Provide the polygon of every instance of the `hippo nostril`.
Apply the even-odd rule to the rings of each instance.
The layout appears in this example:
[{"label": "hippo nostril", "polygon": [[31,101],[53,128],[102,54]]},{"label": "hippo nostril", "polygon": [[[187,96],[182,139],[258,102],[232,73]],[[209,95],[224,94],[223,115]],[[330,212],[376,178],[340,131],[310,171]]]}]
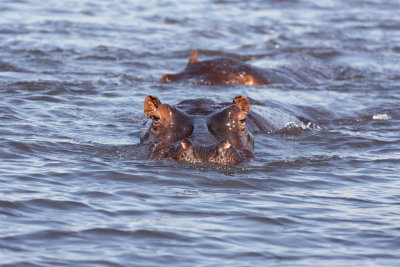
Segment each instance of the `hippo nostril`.
[{"label": "hippo nostril", "polygon": [[189,148],[191,144],[189,140],[185,139],[183,139],[180,144],[183,149],[185,150],[189,149]]},{"label": "hippo nostril", "polygon": [[227,149],[231,147],[231,143],[227,140],[223,140],[218,144],[218,148],[223,150]]},{"label": "hippo nostril", "polygon": [[230,142],[228,141],[227,141],[223,143],[223,148],[226,149],[230,148],[231,146]]},{"label": "hippo nostril", "polygon": [[151,134],[155,136],[159,136],[160,132],[159,133],[160,127],[156,126],[158,125],[153,125],[153,126],[150,131]]}]

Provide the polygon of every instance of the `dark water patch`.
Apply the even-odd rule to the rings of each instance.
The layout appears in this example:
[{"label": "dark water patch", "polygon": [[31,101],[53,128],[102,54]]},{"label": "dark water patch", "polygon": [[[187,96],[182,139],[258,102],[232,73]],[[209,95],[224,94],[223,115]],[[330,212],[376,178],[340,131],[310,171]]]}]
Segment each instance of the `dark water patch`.
[{"label": "dark water patch", "polygon": [[[328,147],[335,148],[344,148],[365,149],[372,148],[378,146],[387,145],[396,143],[398,142],[388,142],[380,140],[373,139],[368,137],[362,137],[358,136],[355,137],[353,136],[358,134],[354,134],[348,133],[350,134],[340,134],[340,137],[333,138],[335,137],[330,138],[331,143]],[[349,140],[349,136],[352,136],[354,140],[350,141]]]},{"label": "dark water patch", "polygon": [[[7,121],[16,121],[21,120],[23,116],[23,112],[17,108],[10,105],[3,105],[5,106],[0,106],[0,123]],[[6,129],[6,127],[1,127],[4,129]]]},{"label": "dark water patch", "polygon": [[164,18],[164,22],[167,24],[178,24],[183,25],[190,22],[188,18],[180,19],[179,20],[174,18],[170,18],[166,17],[168,18]]},{"label": "dark water patch", "polygon": [[[2,201],[0,205],[4,212],[16,218],[20,218],[34,211],[37,215],[40,214],[48,214],[48,208],[55,210],[61,211],[70,210],[70,211],[75,210],[87,210],[88,206],[84,204],[79,202],[69,201],[62,201],[58,200],[42,199],[38,198],[38,199],[25,200],[19,201]],[[26,194],[19,194],[22,195],[28,195]],[[14,191],[13,194],[17,194]],[[54,219],[56,220],[56,216]]]},{"label": "dark water patch", "polygon": [[[132,57],[134,58],[132,59],[126,60],[120,63],[124,66],[129,67],[129,69],[127,69],[127,71],[132,72],[137,72],[137,68],[150,69],[156,66],[151,65],[150,62],[141,61],[133,60],[134,59],[136,59],[136,55]],[[127,74],[123,74],[121,75],[125,75]]]},{"label": "dark water patch", "polygon": [[295,220],[288,218],[274,218],[258,216],[252,216],[250,217],[244,218],[244,220],[248,220],[256,222],[256,224],[258,223],[262,223],[263,225],[280,226],[289,226],[289,225],[297,223]]},{"label": "dark water patch", "polygon": [[345,206],[346,205],[351,206],[356,205],[360,208],[365,207],[375,207],[381,205],[386,203],[384,203],[375,201],[368,199],[363,199],[351,197],[330,196],[311,196],[311,198],[321,199],[326,200],[330,200],[333,202],[340,202],[342,206],[343,205]]},{"label": "dark water patch", "polygon": [[76,209],[83,210],[87,210],[91,208],[87,205],[83,203],[74,201],[59,200],[43,199],[31,199],[33,200],[29,200],[23,201],[21,203],[22,205],[27,206],[34,208],[40,209],[47,208],[57,210],[78,210]]},{"label": "dark water patch", "polygon": [[[260,54],[242,54],[234,53],[230,51],[216,50],[212,50],[198,49],[198,53],[199,53],[201,58],[204,54],[204,60],[216,58],[231,58],[246,62],[246,61],[250,61],[260,59],[264,57],[266,55]],[[190,55],[190,51],[185,51],[186,55],[185,59],[188,59],[188,55]]]},{"label": "dark water patch", "polygon": [[58,47],[54,45],[54,46],[45,47],[47,48],[46,53],[47,53],[51,55],[56,55],[60,57],[62,56],[63,58],[71,56],[75,56],[79,54],[80,53],[79,50],[77,50],[73,48],[62,47]]},{"label": "dark water patch", "polygon": [[15,52],[20,53],[26,53],[33,56],[38,57],[36,56],[41,57],[48,56],[50,55],[45,52],[45,51],[38,49],[31,49],[27,50],[18,50]]},{"label": "dark water patch", "polygon": [[0,210],[0,215],[3,215],[7,217],[18,216],[12,212],[7,211],[3,210]]},{"label": "dark water patch", "polygon": [[373,230],[360,230],[356,235],[356,237],[359,237],[368,240],[368,242],[372,245],[377,248],[386,249],[390,251],[395,250],[395,247],[399,244],[400,240],[398,238],[394,238],[392,235],[387,233],[383,231]]},{"label": "dark water patch", "polygon": [[26,207],[23,203],[19,203],[14,201],[0,201],[1,212],[3,215],[12,216],[18,216],[18,213],[16,213],[17,210],[21,210],[26,209]]},{"label": "dark water patch", "polygon": [[290,158],[286,160],[273,162],[270,162],[269,165],[270,166],[282,168],[295,167],[300,167],[304,166],[313,167],[328,167],[333,166],[331,165],[335,163],[333,162],[341,159],[341,158],[335,155],[331,156],[323,155],[314,155],[311,157],[306,157],[302,156],[297,158],[292,159]]},{"label": "dark water patch", "polygon": [[141,173],[135,174],[128,171],[118,171],[114,170],[112,171],[105,171],[89,173],[88,174],[95,179],[99,179],[99,181],[104,180],[114,181],[116,182],[120,181],[132,183],[146,182],[153,181],[155,177],[156,176],[151,176],[151,174],[147,174]]},{"label": "dark water patch", "polygon": [[[336,57],[340,56],[341,54],[339,51],[331,49],[332,48],[321,47],[323,48],[319,48],[315,49],[315,48],[307,53],[309,55],[312,57],[319,59],[322,59],[329,60]],[[317,35],[319,34],[321,33],[317,33]],[[323,76],[325,76],[324,74]]]},{"label": "dark water patch", "polygon": [[83,56],[75,58],[78,60],[82,60],[86,61],[88,60],[105,61],[117,61],[120,59],[116,57],[106,56],[99,56],[93,55],[91,56]]},{"label": "dark water patch", "polygon": [[[58,35],[70,35],[74,33],[75,31],[78,32],[82,31],[86,29],[87,31],[88,27],[93,30],[92,27],[88,26],[91,24],[87,24],[65,20],[44,20],[46,21],[39,22],[38,24],[40,31],[38,31],[42,34],[46,34],[55,33]],[[78,28],[82,27],[82,29]]]},{"label": "dark water patch", "polygon": [[160,239],[171,240],[183,242],[190,242],[194,239],[185,236],[170,232],[159,231],[141,230],[137,230],[132,234],[137,238],[145,238],[145,239],[149,238],[157,240]]},{"label": "dark water patch", "polygon": [[45,102],[60,103],[65,102],[61,99],[56,97],[44,96],[33,96],[31,97],[26,97],[25,99],[29,101],[34,101]]},{"label": "dark water patch", "polygon": [[[100,45],[102,46],[97,46],[88,51],[84,53],[90,54],[92,55],[86,55],[90,61],[93,56],[95,60],[97,56],[98,57],[100,58],[104,57],[107,60],[111,60],[107,58],[110,57],[112,61],[113,60],[120,60],[135,59],[139,55],[133,51],[129,49],[117,47]],[[85,59],[83,58],[79,58],[78,56],[78,59]]]},{"label": "dark water patch", "polygon": [[[31,160],[31,162],[27,161],[24,166],[21,163],[20,169],[12,170],[14,169],[7,169],[8,173],[7,176],[18,184],[26,184],[35,188],[34,185],[40,184],[47,185],[51,187],[55,186],[62,188],[67,188],[68,186],[67,180],[63,180],[62,178],[69,178],[74,176],[69,173],[58,171],[57,172],[51,171],[43,171],[40,167],[33,165],[37,162]],[[35,170],[35,172],[31,174],[24,174],[29,170]],[[21,169],[22,167],[25,173],[22,172]],[[15,193],[13,189],[12,192]]]},{"label": "dark water patch", "polygon": [[120,211],[116,211],[115,214],[119,215],[117,216],[121,216],[126,217],[124,216],[131,217],[139,217],[147,215],[148,213],[147,211],[139,210],[118,210]]},{"label": "dark water patch", "polygon": [[150,198],[153,196],[150,194],[148,194],[141,191],[131,190],[119,190],[114,193],[117,195],[126,196],[128,197],[132,197],[140,199],[145,199]]},{"label": "dark water patch", "polygon": [[17,89],[23,92],[33,92],[46,94],[50,96],[57,96],[66,94],[77,95],[94,95],[98,93],[95,89],[95,87],[92,82],[86,81],[81,81],[76,83],[72,82],[43,81],[21,81],[17,82],[8,84],[8,87]]},{"label": "dark water patch", "polygon": [[208,172],[214,172],[223,174],[228,177],[232,176],[236,173],[244,173],[248,172],[247,166],[246,162],[237,166],[227,165],[215,165],[217,166],[198,164],[183,164],[174,162],[173,165],[174,168],[190,170],[194,170],[207,173]]},{"label": "dark water patch", "polygon": [[14,64],[7,63],[9,62],[4,62],[0,61],[0,72],[27,72],[27,70],[23,69],[13,65]]},{"label": "dark water patch", "polygon": [[117,197],[113,194],[103,192],[99,191],[84,191],[80,192],[76,192],[75,194],[78,196],[87,197],[91,199],[111,199],[115,198]]},{"label": "dark water patch", "polygon": [[76,233],[72,232],[61,231],[53,230],[44,230],[33,233],[3,237],[2,240],[9,241],[26,240],[28,241],[37,239],[42,240],[46,240],[47,242],[51,242],[56,240],[58,241],[62,239],[64,240],[71,239],[79,239],[80,237]]},{"label": "dark water patch", "polygon": [[[76,266],[107,266],[122,267],[125,265],[121,264],[118,264],[117,262],[109,260],[70,260],[71,264],[72,264]],[[64,260],[60,260],[54,259],[51,257],[43,257],[44,259],[40,261],[40,264],[48,265],[53,266],[67,266],[70,264],[66,264]]]},{"label": "dark water patch", "polygon": [[[283,167],[280,163],[278,167],[273,164],[268,164],[261,168],[252,166],[248,166],[248,174],[236,174],[235,176],[241,175],[241,179],[218,179],[218,180],[211,178],[199,180],[195,180],[198,185],[204,187],[229,191],[233,189],[240,190],[240,192],[244,193],[248,191],[252,192],[255,190],[259,190],[269,192],[286,188],[315,188],[313,189],[324,188],[334,182],[332,181],[317,180],[319,178],[310,178],[306,181],[296,178],[296,168],[288,168],[284,171],[282,171]],[[287,175],[293,173],[294,177],[282,179],[273,178],[276,174]]]},{"label": "dark water patch", "polygon": [[16,261],[18,262],[14,262],[10,264],[8,264],[2,265],[6,267],[11,266],[9,267],[14,266],[19,266],[24,267],[22,266],[31,267],[38,267],[42,266],[39,264],[35,264],[31,262],[25,261]]},{"label": "dark water patch", "polygon": [[19,25],[11,24],[2,24],[2,26],[0,29],[0,33],[3,35],[20,35],[29,34],[30,32],[30,30],[25,25],[17,24]]},{"label": "dark water patch", "polygon": [[[379,158],[374,161],[378,164],[382,164],[390,166],[395,166],[400,163],[400,158],[395,158],[395,156],[392,157],[394,158],[387,158],[385,159]],[[391,155],[393,155],[398,151],[388,150],[390,151],[384,150],[382,150],[378,152],[383,155],[388,155],[386,156],[391,157]],[[392,170],[395,171],[395,169]]]},{"label": "dark water patch", "polygon": [[18,142],[10,141],[2,144],[6,146],[7,146],[8,150],[11,150],[17,152],[15,153],[20,153],[25,154],[34,152],[33,151],[33,150],[29,144],[22,142]]},{"label": "dark water patch", "polygon": [[357,69],[353,67],[349,66],[331,66],[334,72],[335,79],[339,81],[357,80],[361,80],[366,78],[368,76],[366,72],[365,74],[365,70]]},{"label": "dark water patch", "polygon": [[[214,217],[224,217],[230,214],[229,212],[214,212],[210,210],[206,208],[203,210],[200,209],[196,211],[191,211],[190,209],[186,210],[179,210],[165,209],[161,209],[157,210],[158,213],[170,215],[176,218],[178,217],[180,218],[191,217],[200,218],[213,216]],[[179,199],[177,198],[187,199],[187,195],[184,196],[186,197],[182,197],[182,195],[178,195],[174,198]]]},{"label": "dark water patch", "polygon": [[380,175],[370,174],[358,173],[359,169],[361,169],[365,166],[369,164],[370,164],[370,162],[360,161],[353,161],[349,160],[347,164],[353,168],[356,168],[356,171],[346,174],[343,175],[342,180],[347,182],[350,183],[357,183],[378,182],[384,182],[386,178],[382,178]]},{"label": "dark water patch", "polygon": [[4,144],[8,149],[8,150],[13,152],[16,153],[20,153],[24,155],[32,155],[36,153],[43,153],[47,152],[50,153],[54,153],[56,144],[52,142],[45,142],[27,141],[17,142],[9,141],[4,143]]},{"label": "dark water patch", "polygon": [[192,238],[188,238],[175,233],[162,231],[150,230],[143,230],[141,229],[133,231],[127,231],[108,228],[91,228],[93,229],[88,229],[81,232],[81,235],[87,236],[84,238],[90,238],[94,236],[97,238],[99,237],[103,238],[116,239],[133,239],[137,241],[141,239],[151,239],[155,242],[162,242],[162,240],[170,240],[170,242],[176,241],[185,242],[190,242]]}]

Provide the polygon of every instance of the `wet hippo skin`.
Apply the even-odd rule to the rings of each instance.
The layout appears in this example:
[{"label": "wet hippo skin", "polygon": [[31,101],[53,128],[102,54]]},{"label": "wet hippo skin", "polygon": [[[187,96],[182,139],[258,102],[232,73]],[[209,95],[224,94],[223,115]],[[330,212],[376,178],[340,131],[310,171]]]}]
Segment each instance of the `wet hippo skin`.
[{"label": "wet hippo skin", "polygon": [[198,55],[197,50],[193,50],[188,63],[183,71],[175,74],[164,74],[160,80],[160,82],[171,82],[181,80],[189,80],[195,83],[209,85],[233,84],[256,85],[268,84],[269,82],[263,75],[261,70],[258,69],[238,60],[227,58],[219,58],[202,61],[198,61]]},{"label": "wet hippo skin", "polygon": [[151,119],[151,123],[148,128],[144,130],[141,136],[141,143],[145,143],[150,144],[151,150],[150,159],[171,158],[177,161],[187,163],[199,163],[217,165],[224,165],[237,164],[247,159],[254,157],[253,153],[254,147],[254,138],[247,124],[250,124],[252,131],[263,131],[257,125],[256,117],[251,115],[249,102],[247,98],[242,96],[235,97],[231,103],[219,103],[207,98],[185,100],[175,105],[163,104],[157,97],[149,95],[144,102],[144,113]]}]

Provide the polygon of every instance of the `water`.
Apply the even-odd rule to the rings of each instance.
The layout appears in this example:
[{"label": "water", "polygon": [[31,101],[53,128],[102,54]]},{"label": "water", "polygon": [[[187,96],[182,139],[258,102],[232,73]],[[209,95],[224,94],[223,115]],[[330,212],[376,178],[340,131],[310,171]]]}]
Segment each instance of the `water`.
[{"label": "water", "polygon": [[[397,266],[400,259],[400,130],[400,72],[400,4],[397,0],[307,1],[296,0],[274,1],[108,1],[94,0],[74,1],[2,0],[0,7],[0,266],[242,266]],[[255,134],[255,160],[238,166],[193,166],[167,161],[152,161],[146,158],[146,149],[139,144],[139,136],[145,122],[142,105],[147,94],[156,95],[164,102],[173,104],[188,98],[209,97],[218,101],[229,101],[239,94],[251,97],[255,109],[277,112],[277,122],[285,126],[283,112],[306,114],[316,119],[322,129],[286,128],[274,134]],[[286,73],[289,81],[254,87],[240,86],[204,86],[185,83],[162,84],[157,82],[161,74],[182,71],[192,49],[199,49],[199,60],[223,56],[239,59],[261,68]]]}]

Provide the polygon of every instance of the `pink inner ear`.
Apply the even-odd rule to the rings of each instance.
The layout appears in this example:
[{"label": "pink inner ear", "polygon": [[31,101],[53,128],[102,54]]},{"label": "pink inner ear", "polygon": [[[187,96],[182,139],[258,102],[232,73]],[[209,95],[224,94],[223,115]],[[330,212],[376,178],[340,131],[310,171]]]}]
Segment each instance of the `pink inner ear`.
[{"label": "pink inner ear", "polygon": [[239,95],[234,98],[233,103],[240,107],[240,108],[246,115],[248,114],[250,109],[249,102],[248,98],[244,97],[240,95]]},{"label": "pink inner ear", "polygon": [[143,109],[146,116],[151,117],[156,110],[161,104],[160,100],[156,97],[151,95],[148,95],[145,100],[143,105]]}]

